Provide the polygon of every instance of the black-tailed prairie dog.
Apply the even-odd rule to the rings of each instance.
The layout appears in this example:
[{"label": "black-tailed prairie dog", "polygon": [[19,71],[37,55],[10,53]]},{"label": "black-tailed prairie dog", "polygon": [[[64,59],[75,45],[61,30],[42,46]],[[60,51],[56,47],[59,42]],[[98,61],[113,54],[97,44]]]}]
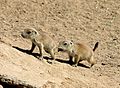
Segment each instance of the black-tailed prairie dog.
[{"label": "black-tailed prairie dog", "polygon": [[71,64],[72,61],[74,57],[74,62],[73,66],[75,66],[76,67],[80,61],[86,60],[91,64],[91,68],[96,62],[96,60],[94,58],[94,52],[98,46],[98,42],[96,43],[93,49],[92,49],[86,45],[81,43],[73,43],[73,41],[65,40],[66,41],[62,41],[60,42],[58,47],[58,51],[67,52],[69,56],[69,60]]},{"label": "black-tailed prairie dog", "polygon": [[54,51],[56,47],[56,46],[52,38],[45,32],[41,30],[40,30],[38,34],[38,31],[36,29],[32,28],[28,28],[24,29],[24,30],[21,34],[22,37],[28,39],[30,39],[32,42],[32,46],[30,50],[31,54],[36,46],[39,48],[40,55],[39,58],[40,59],[42,60],[43,58],[43,53],[44,49],[47,53],[49,53],[53,59],[54,61],[55,59]]}]

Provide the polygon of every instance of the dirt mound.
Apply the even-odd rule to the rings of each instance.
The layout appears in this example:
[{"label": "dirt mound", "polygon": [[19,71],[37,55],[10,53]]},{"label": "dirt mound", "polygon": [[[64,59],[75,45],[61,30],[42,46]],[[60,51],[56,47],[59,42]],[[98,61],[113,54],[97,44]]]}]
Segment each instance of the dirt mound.
[{"label": "dirt mound", "polygon": [[97,87],[102,88],[106,88],[106,87],[110,88],[109,84],[102,79],[105,79],[111,81],[111,79],[106,76],[99,76],[91,71],[91,69],[85,68],[75,68],[69,65],[60,63],[61,62],[56,62],[56,64],[52,65],[48,64],[46,60],[42,61],[39,60],[31,55],[28,55],[17,50],[7,45],[2,43],[1,45],[0,43],[0,57],[1,55],[0,64],[0,77],[2,84],[6,84],[5,83],[13,86],[14,84],[14,88],[18,88],[24,87],[31,88],[35,87],[50,88],[75,88],[73,87],[77,88],[82,87],[80,88],[86,87],[90,87],[94,88]]},{"label": "dirt mound", "polygon": [[[120,5],[119,7],[120,1],[118,0],[0,0],[0,80],[0,84],[5,87],[9,88],[9,86],[20,88],[24,86],[29,88],[33,87],[54,88],[88,88],[86,87],[95,88],[119,88],[120,86],[120,55],[120,29],[119,25],[120,21]],[[68,58],[66,54],[58,53],[57,57],[56,64],[50,65],[52,64],[47,63],[46,58],[42,61],[41,61],[34,57],[34,54],[38,53],[38,48],[34,51],[33,55],[26,53],[26,50],[30,49],[31,43],[29,40],[25,40],[20,36],[20,32],[27,27],[35,27],[39,32],[40,28],[47,32],[52,36],[57,45],[59,41],[66,39],[71,39],[76,42],[86,42],[92,48],[96,42],[99,42],[99,46],[95,53],[95,57],[97,60],[97,64],[91,68],[85,68],[90,65],[86,62],[82,62],[77,68],[70,66],[67,62]],[[44,53],[44,57],[49,57],[49,54]]]}]

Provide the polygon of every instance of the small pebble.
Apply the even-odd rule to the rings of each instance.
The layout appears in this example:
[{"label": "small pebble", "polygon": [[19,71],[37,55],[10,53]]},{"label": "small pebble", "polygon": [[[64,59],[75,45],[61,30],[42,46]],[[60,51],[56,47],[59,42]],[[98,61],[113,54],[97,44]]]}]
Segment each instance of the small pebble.
[{"label": "small pebble", "polygon": [[107,65],[104,63],[102,63],[102,65]]}]

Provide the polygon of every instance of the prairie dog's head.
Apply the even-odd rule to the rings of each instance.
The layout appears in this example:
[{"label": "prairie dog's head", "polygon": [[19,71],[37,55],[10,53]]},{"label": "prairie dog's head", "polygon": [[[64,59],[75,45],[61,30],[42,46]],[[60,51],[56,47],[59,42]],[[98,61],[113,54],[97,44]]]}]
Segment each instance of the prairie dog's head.
[{"label": "prairie dog's head", "polygon": [[28,28],[24,29],[24,30],[21,34],[22,37],[28,39],[32,39],[36,37],[36,36],[40,34],[33,28]]},{"label": "prairie dog's head", "polygon": [[70,51],[73,47],[73,41],[67,40],[63,41],[61,41],[58,46],[58,52],[61,51],[65,52]]}]

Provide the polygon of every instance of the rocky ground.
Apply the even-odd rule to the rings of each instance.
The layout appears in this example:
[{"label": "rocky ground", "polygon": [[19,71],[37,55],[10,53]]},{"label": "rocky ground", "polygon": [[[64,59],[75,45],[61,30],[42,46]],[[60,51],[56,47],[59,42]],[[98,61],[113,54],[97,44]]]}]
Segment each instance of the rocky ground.
[{"label": "rocky ground", "polygon": [[[5,88],[120,88],[120,26],[119,28],[120,20],[120,0],[0,0],[0,84]],[[42,61],[41,61],[34,57],[34,54],[39,53],[37,47],[32,55],[26,53],[23,51],[30,49],[31,45],[30,41],[22,38],[20,35],[21,31],[27,27],[31,27],[35,28],[39,31],[41,29],[47,32],[54,40],[57,45],[59,41],[66,39],[72,40],[76,42],[86,42],[92,49],[95,43],[99,41],[99,46],[95,53],[95,57],[98,63],[91,68],[86,68],[90,64],[85,61],[81,62],[77,68],[73,67],[67,63],[68,58],[67,54],[63,53],[57,53],[56,58],[55,64],[51,64],[47,63],[46,58]],[[49,57],[49,54],[44,52],[45,57]]]}]

